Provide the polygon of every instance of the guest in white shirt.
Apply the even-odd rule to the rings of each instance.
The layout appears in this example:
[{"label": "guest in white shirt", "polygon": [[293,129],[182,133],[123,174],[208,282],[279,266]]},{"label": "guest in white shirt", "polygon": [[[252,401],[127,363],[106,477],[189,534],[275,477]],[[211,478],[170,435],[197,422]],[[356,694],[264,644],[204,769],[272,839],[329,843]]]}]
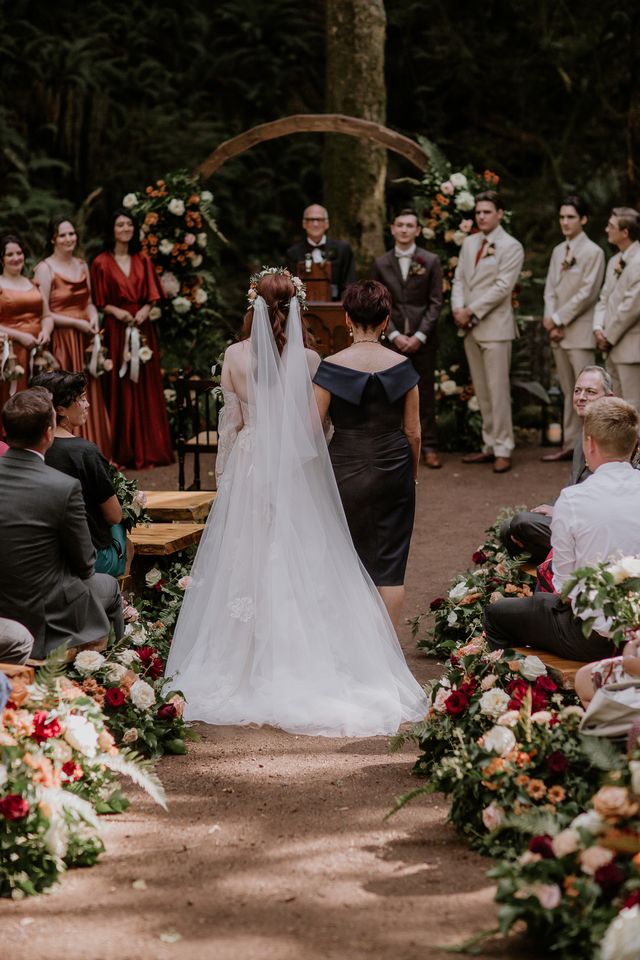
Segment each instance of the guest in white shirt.
[{"label": "guest in white shirt", "polygon": [[[583,444],[585,460],[593,475],[582,483],[565,488],[554,506],[551,530],[555,590],[560,591],[575,570],[621,554],[640,554],[640,474],[629,462],[638,441],[639,416],[631,405],[616,397],[604,397],[590,404],[584,418]],[[612,655],[612,646],[608,638],[608,625],[601,611],[595,611],[596,616],[590,636],[584,637],[582,620],[574,615],[570,605],[557,594],[537,593],[531,598],[501,599],[485,609],[485,630],[491,645],[497,649],[528,645],[541,648],[563,657],[588,662]]]}]

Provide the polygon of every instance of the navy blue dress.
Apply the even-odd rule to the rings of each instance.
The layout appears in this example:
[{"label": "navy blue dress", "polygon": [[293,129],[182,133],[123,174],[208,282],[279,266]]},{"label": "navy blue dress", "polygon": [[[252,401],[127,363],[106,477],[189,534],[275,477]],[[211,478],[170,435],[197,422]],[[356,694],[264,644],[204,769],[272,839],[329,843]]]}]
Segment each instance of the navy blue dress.
[{"label": "navy blue dress", "polygon": [[358,555],[376,586],[395,586],[403,584],[415,514],[415,492],[410,445],[402,429],[405,395],[419,382],[419,376],[408,359],[382,371],[367,373],[322,360],[313,381],[332,394],[329,412],[335,431],[329,447],[329,451],[351,535]]}]

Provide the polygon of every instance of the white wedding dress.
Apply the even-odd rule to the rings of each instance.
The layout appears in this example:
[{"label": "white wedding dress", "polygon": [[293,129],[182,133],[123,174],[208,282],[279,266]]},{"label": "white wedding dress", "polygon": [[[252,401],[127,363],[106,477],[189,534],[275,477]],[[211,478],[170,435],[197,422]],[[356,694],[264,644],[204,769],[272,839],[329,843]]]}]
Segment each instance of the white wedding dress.
[{"label": "white wedding dress", "polygon": [[355,553],[341,504],[313,392],[296,299],[292,301],[286,330],[287,344],[279,357],[263,299],[256,299],[251,340],[246,350],[248,403],[227,391],[220,425],[218,462],[223,469],[216,500],[200,544],[166,667],[174,688],[182,689],[187,701],[186,718],[216,724],[270,724],[294,733],[344,737],[394,733],[403,721],[419,719],[426,711],[426,696],[408,669],[391,622],[376,590]]}]

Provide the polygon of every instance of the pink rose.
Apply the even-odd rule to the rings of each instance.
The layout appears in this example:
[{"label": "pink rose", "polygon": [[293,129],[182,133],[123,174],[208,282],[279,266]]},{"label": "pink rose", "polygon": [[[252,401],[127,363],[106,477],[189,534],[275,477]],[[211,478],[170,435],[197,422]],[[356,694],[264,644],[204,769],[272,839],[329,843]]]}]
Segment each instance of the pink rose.
[{"label": "pink rose", "polygon": [[103,368],[105,372],[109,372],[113,370],[113,361],[109,358],[108,358],[104,360],[103,364]]},{"label": "pink rose", "polygon": [[138,622],[140,615],[137,609],[130,605],[126,605],[123,610],[123,617],[126,622]]},{"label": "pink rose", "polygon": [[481,816],[484,825],[488,831],[493,831],[500,826],[504,819],[504,810],[494,802],[493,802],[483,809]]},{"label": "pink rose", "polygon": [[191,581],[191,577],[187,575],[178,580],[178,587],[182,590],[186,590],[189,585],[190,585]]},{"label": "pink rose", "polygon": [[463,232],[467,234],[472,230],[473,226],[473,219],[462,220],[458,228]]},{"label": "pink rose", "polygon": [[611,862],[614,856],[614,852],[598,845],[594,845],[584,850],[580,855],[580,862],[583,872],[592,875],[601,867]]},{"label": "pink rose", "polygon": [[448,180],[441,183],[440,188],[441,192],[446,195],[453,195],[455,189],[453,184]]},{"label": "pink rose", "polygon": [[551,910],[557,908],[560,904],[562,900],[562,893],[558,884],[534,884],[530,889],[530,893],[537,898],[541,906],[545,909]]},{"label": "pink rose", "polygon": [[192,234],[191,233],[187,233],[184,237],[184,243],[185,243],[189,246],[190,246],[194,245],[196,241],[196,237]]}]

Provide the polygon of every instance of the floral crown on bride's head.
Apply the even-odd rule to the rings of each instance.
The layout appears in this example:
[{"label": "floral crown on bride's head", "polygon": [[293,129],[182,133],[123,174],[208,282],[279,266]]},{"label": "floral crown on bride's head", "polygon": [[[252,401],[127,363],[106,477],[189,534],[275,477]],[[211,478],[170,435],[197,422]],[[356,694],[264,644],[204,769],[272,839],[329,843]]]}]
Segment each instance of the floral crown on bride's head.
[{"label": "floral crown on bride's head", "polygon": [[253,306],[258,295],[257,290],[258,285],[261,279],[268,275],[281,275],[290,279],[294,286],[295,290],[295,295],[299,303],[301,311],[305,310],[307,306],[306,289],[302,280],[298,276],[293,276],[287,268],[279,267],[263,267],[261,271],[254,274],[250,277],[250,283],[247,295],[250,307]]}]

